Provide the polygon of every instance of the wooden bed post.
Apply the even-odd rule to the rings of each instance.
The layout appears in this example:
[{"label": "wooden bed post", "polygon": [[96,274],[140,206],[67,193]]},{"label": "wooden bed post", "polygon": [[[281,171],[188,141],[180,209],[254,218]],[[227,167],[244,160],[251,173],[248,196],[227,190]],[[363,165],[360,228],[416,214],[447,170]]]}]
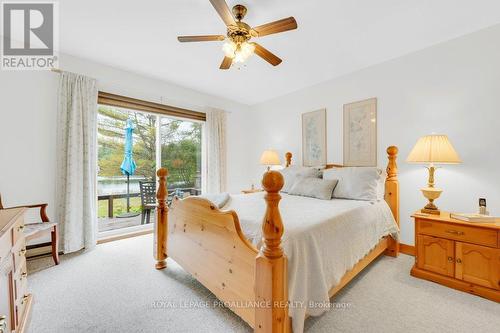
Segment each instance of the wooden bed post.
[{"label": "wooden bed post", "polygon": [[281,240],[284,229],[278,206],[281,197],[279,193],[284,184],[283,176],[278,171],[269,171],[264,174],[262,182],[263,187],[267,193],[265,196],[267,207],[262,226],[263,236],[263,245],[256,259],[255,288],[256,301],[255,322],[254,332],[277,333],[283,333],[289,331],[287,272],[287,260],[281,245]]},{"label": "wooden bed post", "polygon": [[165,168],[160,168],[157,172],[159,185],[157,193],[157,217],[154,229],[154,257],[156,261],[155,268],[159,270],[166,268],[167,248],[168,220],[168,216],[167,195],[168,197],[167,182],[168,170]]},{"label": "wooden bed post", "polygon": [[291,164],[292,157],[292,153],[291,152],[287,152],[285,155],[286,161],[285,167],[289,167]]},{"label": "wooden bed post", "polygon": [[[397,166],[396,159],[397,161],[398,148],[395,146],[391,146],[387,148],[388,159],[387,172],[387,177],[385,183],[385,199],[389,206],[392,212],[398,226],[400,225],[399,216],[399,185],[397,171],[398,171]],[[395,256],[394,257],[398,256],[399,252],[399,242],[391,238],[390,239],[389,245],[385,255]]]}]

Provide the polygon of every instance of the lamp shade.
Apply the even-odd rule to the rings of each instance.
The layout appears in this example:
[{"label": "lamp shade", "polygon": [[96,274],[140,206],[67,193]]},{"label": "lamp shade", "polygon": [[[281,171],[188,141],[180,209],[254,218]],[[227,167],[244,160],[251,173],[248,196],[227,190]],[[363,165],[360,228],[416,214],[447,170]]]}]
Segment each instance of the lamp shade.
[{"label": "lamp shade", "polygon": [[269,166],[272,165],[280,165],[281,163],[279,156],[276,151],[272,150],[267,150],[263,152],[260,159],[260,164]]},{"label": "lamp shade", "polygon": [[407,162],[418,163],[454,164],[461,163],[461,160],[446,135],[433,135],[435,134],[422,137],[419,139],[407,158]]}]

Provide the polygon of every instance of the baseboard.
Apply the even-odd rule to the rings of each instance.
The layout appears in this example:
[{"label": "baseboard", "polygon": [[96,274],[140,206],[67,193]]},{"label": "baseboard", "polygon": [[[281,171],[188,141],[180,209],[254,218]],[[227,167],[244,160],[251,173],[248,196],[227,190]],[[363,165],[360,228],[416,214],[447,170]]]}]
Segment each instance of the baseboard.
[{"label": "baseboard", "polygon": [[110,236],[98,239],[97,244],[101,244],[114,241],[140,236],[153,233],[153,229],[145,229],[147,230],[143,230],[126,233],[112,236]]},{"label": "baseboard", "polygon": [[401,243],[400,243],[399,247],[399,251],[404,254],[408,255],[415,256],[415,248],[413,245],[409,245]]}]

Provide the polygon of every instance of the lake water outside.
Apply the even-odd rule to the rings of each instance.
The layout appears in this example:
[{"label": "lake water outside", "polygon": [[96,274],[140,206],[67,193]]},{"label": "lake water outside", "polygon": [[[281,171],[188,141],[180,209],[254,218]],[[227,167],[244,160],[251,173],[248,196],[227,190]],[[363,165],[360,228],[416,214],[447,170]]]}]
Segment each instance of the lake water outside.
[{"label": "lake water outside", "polygon": [[[123,194],[127,193],[127,176],[116,176],[114,177],[98,177],[98,195],[108,195]],[[147,181],[148,179],[142,176],[130,176],[130,193],[140,193],[139,181]]]}]

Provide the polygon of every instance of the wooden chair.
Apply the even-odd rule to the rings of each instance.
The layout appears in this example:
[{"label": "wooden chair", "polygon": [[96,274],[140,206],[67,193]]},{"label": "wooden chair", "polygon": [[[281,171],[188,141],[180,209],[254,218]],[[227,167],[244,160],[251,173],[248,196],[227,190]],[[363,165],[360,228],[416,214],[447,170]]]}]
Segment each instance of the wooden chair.
[{"label": "wooden chair", "polygon": [[156,207],[156,186],[155,182],[147,181],[139,181],[140,188],[141,204],[142,208],[141,219],[141,224],[144,224],[146,219],[146,223],[150,223],[151,210],[154,210]]},{"label": "wooden chair", "polygon": [[27,205],[12,207],[3,207],[0,195],[0,210],[7,209],[16,208],[20,208],[22,207],[31,209],[34,208],[40,208],[40,216],[41,222],[37,222],[33,223],[25,224],[23,231],[26,241],[29,241],[41,237],[50,232],[51,238],[52,256],[55,264],[58,265],[59,264],[58,243],[58,230],[57,223],[50,222],[48,217],[46,213],[46,209],[48,205],[45,203],[41,204]]}]

